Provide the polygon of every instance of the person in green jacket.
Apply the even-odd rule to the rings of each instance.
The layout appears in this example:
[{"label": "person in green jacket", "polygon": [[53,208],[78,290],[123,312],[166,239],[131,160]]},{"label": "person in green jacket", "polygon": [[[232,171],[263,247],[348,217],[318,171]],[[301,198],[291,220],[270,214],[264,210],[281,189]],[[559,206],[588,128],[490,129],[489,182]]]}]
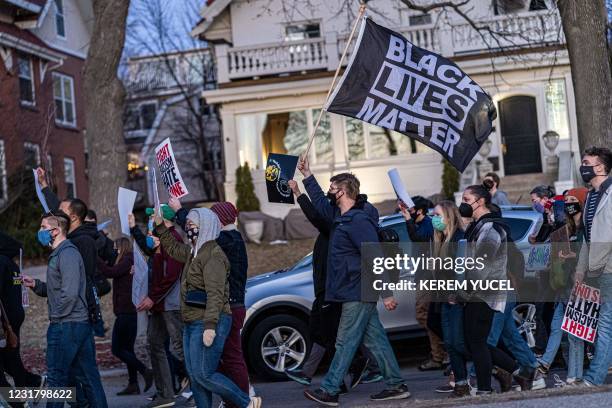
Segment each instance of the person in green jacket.
[{"label": "person in green jacket", "polygon": [[[189,244],[176,241],[159,215],[155,217],[155,235],[159,236],[162,247],[171,257],[184,264],[181,280],[181,311],[184,323],[183,340],[186,366],[190,377],[193,396],[198,407],[210,407],[212,403],[212,393],[216,394],[239,407],[257,408],[261,407],[261,397],[250,397],[229,379],[216,370],[224,348],[224,344],[231,328],[231,311],[229,305],[229,261],[222,250],[215,241],[220,234],[221,224],[216,214],[205,208],[196,208],[188,213],[185,229]],[[205,295],[205,305],[186,304],[187,292],[203,291]]]}]

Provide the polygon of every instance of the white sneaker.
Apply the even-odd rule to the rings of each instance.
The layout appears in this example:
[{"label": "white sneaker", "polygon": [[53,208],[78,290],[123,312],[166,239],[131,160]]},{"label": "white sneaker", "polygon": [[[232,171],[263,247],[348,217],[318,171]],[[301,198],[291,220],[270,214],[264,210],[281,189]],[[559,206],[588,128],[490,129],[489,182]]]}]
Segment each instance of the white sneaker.
[{"label": "white sneaker", "polygon": [[250,402],[248,406],[248,408],[261,408],[262,404],[262,400],[261,397],[251,397]]}]

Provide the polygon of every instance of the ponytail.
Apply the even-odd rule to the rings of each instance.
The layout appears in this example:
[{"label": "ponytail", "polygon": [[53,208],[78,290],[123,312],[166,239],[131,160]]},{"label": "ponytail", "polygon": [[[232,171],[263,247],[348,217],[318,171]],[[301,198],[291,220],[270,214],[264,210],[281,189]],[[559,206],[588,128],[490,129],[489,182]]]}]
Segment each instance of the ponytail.
[{"label": "ponytail", "polygon": [[492,197],[489,191],[485,186],[481,184],[482,185],[472,185],[466,188],[471,194],[477,197],[477,199],[484,199],[485,203],[485,207],[490,211],[493,211],[492,202],[491,203]]}]

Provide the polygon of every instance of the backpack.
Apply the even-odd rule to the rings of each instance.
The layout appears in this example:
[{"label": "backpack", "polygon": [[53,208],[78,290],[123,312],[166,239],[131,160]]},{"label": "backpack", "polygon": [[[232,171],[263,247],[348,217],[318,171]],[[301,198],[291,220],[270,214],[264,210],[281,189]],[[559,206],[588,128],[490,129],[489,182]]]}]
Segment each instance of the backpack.
[{"label": "backpack", "polygon": [[522,252],[513,240],[507,226],[503,221],[503,219],[491,218],[485,222],[494,222],[494,227],[500,234],[502,229],[505,233],[507,238],[507,271],[506,271],[508,279],[510,279],[514,288],[518,290],[518,288],[523,281],[525,276],[525,259]]}]

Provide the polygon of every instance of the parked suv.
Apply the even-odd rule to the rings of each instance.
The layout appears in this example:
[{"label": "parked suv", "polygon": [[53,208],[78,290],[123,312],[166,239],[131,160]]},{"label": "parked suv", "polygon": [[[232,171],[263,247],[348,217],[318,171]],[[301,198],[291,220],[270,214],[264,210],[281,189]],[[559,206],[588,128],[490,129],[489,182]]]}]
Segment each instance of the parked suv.
[{"label": "parked suv", "polygon": [[[289,268],[253,277],[248,280],[245,302],[247,313],[242,334],[245,353],[251,370],[260,377],[271,379],[285,379],[284,370],[295,368],[303,362],[309,349],[308,326],[309,313],[314,299],[312,272],[312,254],[309,254]],[[397,309],[391,312],[386,311],[380,301],[378,307],[381,320],[391,340],[425,335],[423,330],[416,321],[414,291],[401,291],[394,293],[399,304]],[[530,249],[527,236],[538,231],[542,222],[542,216],[529,207],[521,206],[503,206],[502,216],[511,229],[512,238],[527,259]],[[402,243],[410,241],[403,216],[396,214],[379,219],[380,228],[389,228],[396,231]]]}]

